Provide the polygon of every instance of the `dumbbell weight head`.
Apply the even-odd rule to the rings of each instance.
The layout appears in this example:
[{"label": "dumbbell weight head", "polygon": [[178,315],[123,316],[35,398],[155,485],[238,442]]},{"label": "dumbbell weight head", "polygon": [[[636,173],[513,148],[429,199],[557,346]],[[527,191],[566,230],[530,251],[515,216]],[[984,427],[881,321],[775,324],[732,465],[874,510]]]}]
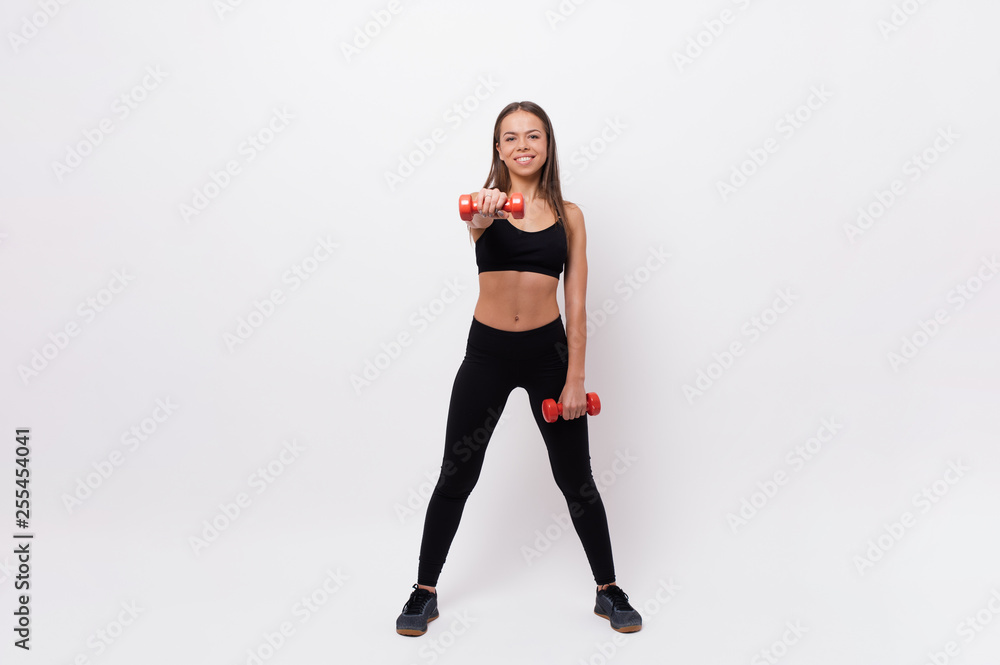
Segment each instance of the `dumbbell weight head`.
[{"label": "dumbbell weight head", "polygon": [[544,420],[549,423],[555,422],[555,421],[562,413],[562,405],[557,403],[554,399],[544,399],[542,405],[542,411]]},{"label": "dumbbell weight head", "polygon": [[599,397],[596,393],[591,392],[586,394],[587,400],[587,413],[592,416],[595,416],[599,414],[601,410],[601,405]]}]

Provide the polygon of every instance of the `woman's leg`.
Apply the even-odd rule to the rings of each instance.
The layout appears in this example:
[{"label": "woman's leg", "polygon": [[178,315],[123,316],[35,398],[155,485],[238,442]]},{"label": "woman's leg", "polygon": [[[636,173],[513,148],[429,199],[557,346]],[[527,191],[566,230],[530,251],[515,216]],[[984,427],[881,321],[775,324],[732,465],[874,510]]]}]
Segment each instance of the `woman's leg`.
[{"label": "woman's leg", "polygon": [[478,481],[487,447],[513,386],[513,379],[504,360],[496,357],[480,334],[482,325],[474,321],[465,357],[457,373],[453,386],[447,420],[444,454],[439,479],[429,500],[425,517],[419,560],[417,584],[434,588],[459,525],[466,501]]},{"label": "woman's leg", "polygon": [[586,553],[596,584],[603,585],[615,582],[613,557],[606,511],[592,474],[589,449],[588,415],[566,421],[561,416],[553,423],[546,422],[541,411],[542,400],[550,398],[557,400],[565,385],[568,363],[565,354],[565,330],[560,319],[560,326],[549,331],[548,343],[543,347],[544,353],[535,358],[526,358],[521,370],[519,383],[528,393],[531,411],[545,443],[554,479],[566,499],[572,521]]}]

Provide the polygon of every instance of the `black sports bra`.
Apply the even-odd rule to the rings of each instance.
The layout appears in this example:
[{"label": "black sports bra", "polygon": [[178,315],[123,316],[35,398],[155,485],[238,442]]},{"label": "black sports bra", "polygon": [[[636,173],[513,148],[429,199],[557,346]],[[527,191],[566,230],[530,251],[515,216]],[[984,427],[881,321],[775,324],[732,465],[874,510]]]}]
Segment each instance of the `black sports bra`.
[{"label": "black sports bra", "polygon": [[538,231],[530,232],[519,229],[510,222],[508,218],[496,218],[482,233],[476,243],[475,251],[479,273],[493,271],[510,270],[528,272],[536,272],[558,278],[566,261],[568,249],[565,230],[561,224],[557,223]]}]

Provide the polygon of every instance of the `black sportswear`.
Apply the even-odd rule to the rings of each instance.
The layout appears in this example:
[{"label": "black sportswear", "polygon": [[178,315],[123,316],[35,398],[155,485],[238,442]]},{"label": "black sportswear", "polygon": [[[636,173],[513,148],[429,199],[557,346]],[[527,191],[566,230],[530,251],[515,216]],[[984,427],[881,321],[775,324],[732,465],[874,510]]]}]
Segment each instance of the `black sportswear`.
[{"label": "black sportswear", "polygon": [[507,218],[496,218],[490,226],[486,227],[476,242],[475,252],[479,273],[493,271],[509,270],[540,273],[558,278],[564,267],[568,250],[565,230],[559,222],[538,231],[530,232],[519,229]]}]

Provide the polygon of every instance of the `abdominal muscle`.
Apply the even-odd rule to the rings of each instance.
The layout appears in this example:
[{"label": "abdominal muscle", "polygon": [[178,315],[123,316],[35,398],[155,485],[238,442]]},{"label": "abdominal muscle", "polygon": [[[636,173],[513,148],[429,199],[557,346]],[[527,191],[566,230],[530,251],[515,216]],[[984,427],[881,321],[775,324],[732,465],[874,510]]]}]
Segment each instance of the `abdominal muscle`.
[{"label": "abdominal muscle", "polygon": [[537,273],[505,270],[479,273],[480,293],[474,313],[474,318],[483,324],[506,331],[526,331],[546,325],[560,316],[556,295],[559,278]]}]

